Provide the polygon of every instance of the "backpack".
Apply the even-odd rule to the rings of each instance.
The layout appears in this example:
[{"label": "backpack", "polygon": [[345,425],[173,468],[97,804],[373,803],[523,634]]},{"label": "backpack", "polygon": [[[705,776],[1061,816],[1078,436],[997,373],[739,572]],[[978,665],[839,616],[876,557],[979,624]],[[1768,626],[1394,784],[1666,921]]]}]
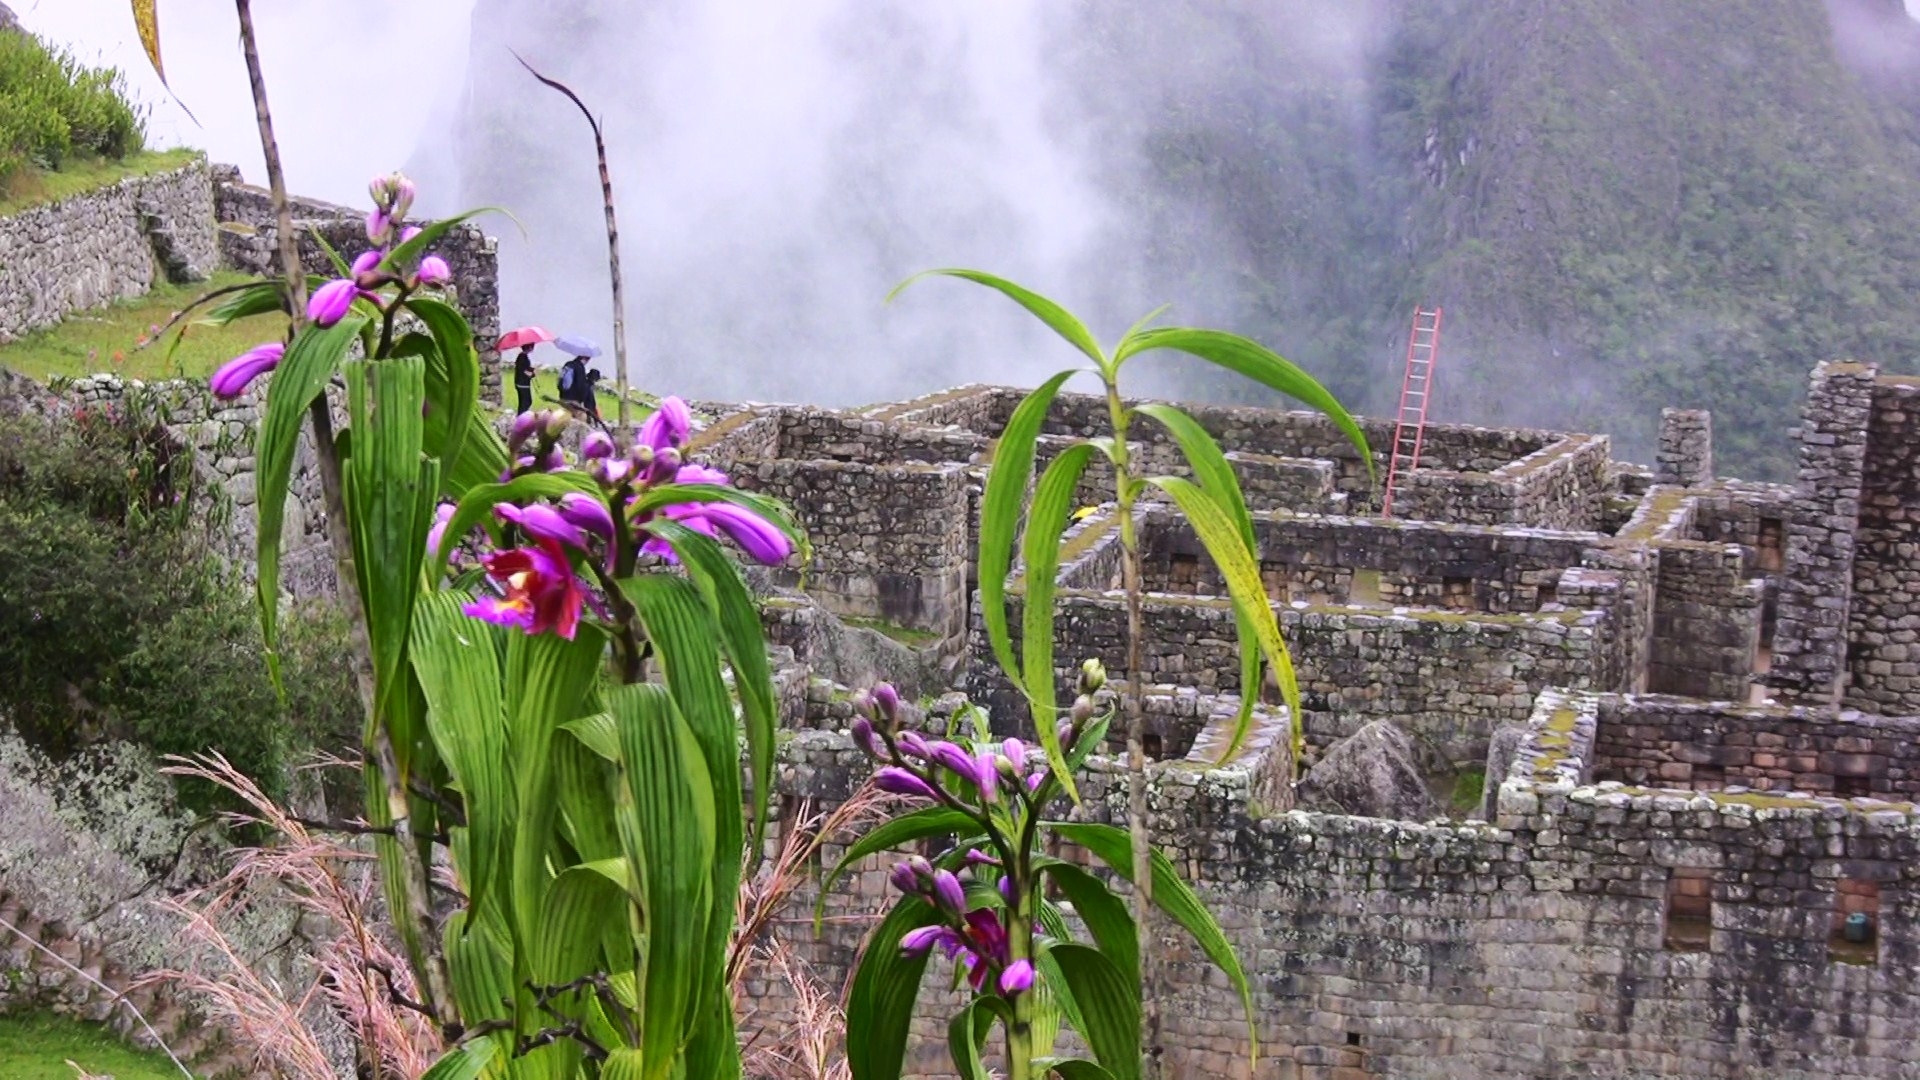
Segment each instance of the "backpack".
[{"label": "backpack", "polygon": [[576,368],[577,360],[564,365],[559,382],[559,389],[562,395],[569,395],[573,392],[576,374]]}]

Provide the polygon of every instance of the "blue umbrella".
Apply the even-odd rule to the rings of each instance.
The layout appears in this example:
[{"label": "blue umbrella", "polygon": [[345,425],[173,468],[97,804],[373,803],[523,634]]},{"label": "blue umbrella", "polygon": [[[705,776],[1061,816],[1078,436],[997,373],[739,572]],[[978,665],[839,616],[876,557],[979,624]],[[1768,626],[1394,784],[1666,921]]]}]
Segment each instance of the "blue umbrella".
[{"label": "blue umbrella", "polygon": [[556,347],[568,354],[590,359],[597,357],[601,354],[602,350],[590,340],[583,337],[569,335],[558,338],[554,343]]}]

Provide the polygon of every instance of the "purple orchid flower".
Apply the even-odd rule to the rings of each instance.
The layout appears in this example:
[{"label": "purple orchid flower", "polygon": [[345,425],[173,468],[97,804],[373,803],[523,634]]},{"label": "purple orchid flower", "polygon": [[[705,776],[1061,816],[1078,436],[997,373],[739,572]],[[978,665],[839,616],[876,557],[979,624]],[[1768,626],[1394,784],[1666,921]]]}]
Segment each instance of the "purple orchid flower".
[{"label": "purple orchid flower", "polygon": [[549,540],[584,551],[587,546],[586,538],[580,527],[551,506],[537,503],[524,507],[503,503],[495,507],[495,513],[502,519],[518,526],[530,536],[542,540]]},{"label": "purple orchid flower", "polygon": [[354,281],[342,278],[330,281],[316,289],[308,301],[308,317],[315,324],[324,328],[333,326],[347,315],[359,291]]},{"label": "purple orchid flower", "polygon": [[612,439],[607,433],[596,429],[588,433],[583,439],[580,453],[583,459],[596,460],[609,458],[614,452],[615,447]]},{"label": "purple orchid flower", "polygon": [[882,790],[891,793],[933,799],[937,797],[933,788],[923,779],[903,769],[895,767],[888,767],[878,770],[874,775],[874,783]]},{"label": "purple orchid flower", "polygon": [[258,345],[225,364],[210,379],[209,386],[215,396],[224,400],[229,400],[240,396],[254,379],[274,369],[283,358],[285,345],[277,342]]},{"label": "purple orchid flower", "polygon": [[1035,981],[1035,971],[1030,961],[1023,959],[1012,962],[1003,972],[999,981],[999,987],[1003,995],[1010,997],[1029,990]]},{"label": "purple orchid flower", "polygon": [[584,602],[583,593],[558,542],[542,537],[536,547],[512,549],[490,555],[484,562],[489,577],[504,586],[505,597],[486,596],[464,606],[462,610],[470,616],[501,625],[516,627],[533,636],[551,631],[570,641],[574,636]]},{"label": "purple orchid flower", "polygon": [[611,541],[615,530],[615,524],[609,510],[601,500],[579,492],[569,492],[562,495],[559,501],[559,512],[562,517],[585,532],[596,534]]},{"label": "purple orchid flower", "polygon": [[662,399],[659,405],[643,424],[639,436],[639,443],[650,447],[657,451],[677,447],[684,442],[691,430],[691,413],[684,400],[677,396],[669,396]]},{"label": "purple orchid flower", "polygon": [[964,947],[964,941],[957,932],[946,926],[936,925],[916,929],[903,936],[900,945],[902,954],[911,957],[923,956],[930,952],[935,946],[939,946],[950,956]]},{"label": "purple orchid flower", "polygon": [[429,255],[421,259],[415,275],[416,282],[422,286],[437,287],[445,284],[451,280],[451,270],[448,264],[441,256]]},{"label": "purple orchid flower", "polygon": [[937,906],[956,914],[964,912],[966,907],[966,898],[964,888],[958,879],[951,871],[940,869],[935,871],[932,877],[932,897]]}]

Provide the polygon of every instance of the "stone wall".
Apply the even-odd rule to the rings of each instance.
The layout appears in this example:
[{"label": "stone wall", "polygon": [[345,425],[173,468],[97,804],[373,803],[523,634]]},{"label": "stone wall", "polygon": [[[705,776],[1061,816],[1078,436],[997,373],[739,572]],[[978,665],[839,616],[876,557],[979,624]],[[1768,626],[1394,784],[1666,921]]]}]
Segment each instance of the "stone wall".
[{"label": "stone wall", "polygon": [[1746,701],[1752,684],[1760,638],[1765,582],[1749,577],[1740,546],[1671,541],[1658,547],[1657,597],[1647,685],[1652,692],[1682,694],[1724,701]]},{"label": "stone wall", "polygon": [[967,604],[967,483],[963,468],[955,465],[874,466],[849,462],[776,460],[733,463],[731,476],[738,486],[777,497],[792,507],[805,526],[812,546],[812,562],[780,574],[781,584],[795,585],[804,577],[806,590],[836,615],[878,619],[902,627],[927,631],[956,643],[965,636]]},{"label": "stone wall", "polygon": [[1595,779],[1708,791],[1744,789],[1900,801],[1920,797],[1920,719],[1879,717],[1848,711],[1839,714],[1808,708],[1735,708],[1685,698],[1602,698],[1593,768]]},{"label": "stone wall", "polygon": [[1668,409],[1662,410],[1657,457],[1656,483],[1692,487],[1711,483],[1713,476],[1711,413],[1704,410]]},{"label": "stone wall", "polygon": [[1916,530],[1920,528],[1920,380],[1883,376],[1873,384],[1871,416],[1854,551],[1847,661],[1850,676],[1846,703],[1862,709],[1899,714],[1920,713],[1920,547],[1916,547]]},{"label": "stone wall", "polygon": [[[1528,1080],[1548,1076],[1894,1080],[1911,1072],[1907,1031],[1920,981],[1920,820],[1910,805],[1642,788],[1589,781],[1596,730],[1670,708],[1668,700],[1546,693],[1528,719],[1526,739],[1499,791],[1495,823],[1413,824],[1304,812],[1258,811],[1246,767],[1209,771],[1186,761],[1156,767],[1148,801],[1156,839],[1225,928],[1251,978],[1261,1054],[1257,1069],[1247,1067],[1247,1029],[1236,998],[1177,928],[1157,926],[1161,960],[1148,976],[1163,1005],[1166,1060],[1172,1075],[1317,1080]],[[810,894],[797,898],[789,934],[825,986],[838,985],[873,914],[889,903],[884,858],[872,859],[828,898],[826,932],[816,939],[803,926]],[[782,794],[827,805],[851,790],[865,766],[845,736],[815,731],[787,745]],[[916,1019],[909,1075],[949,1077],[943,1034],[952,996],[935,991]],[[1096,759],[1083,781],[1083,817],[1118,822],[1125,801],[1119,764]],[[1833,940],[1838,912],[1865,909],[1875,921],[1875,942],[1865,950]],[[1697,719],[1718,726],[1726,714],[1708,711]]]},{"label": "stone wall", "polygon": [[1596,530],[1603,516],[1603,499],[1608,490],[1608,440],[1603,436],[1569,435],[1488,471],[1449,470],[1436,464],[1423,451],[1421,467],[1409,473],[1395,495],[1395,513],[1398,517],[1481,525],[1516,525],[1582,531]]},{"label": "stone wall", "polygon": [[1843,691],[1842,678],[1846,671],[1854,558],[1873,393],[1874,370],[1866,365],[1825,363],[1815,367],[1799,433],[1798,495],[1786,531],[1787,578],[1780,593],[1769,680],[1786,702],[1836,703]]},{"label": "stone wall", "polygon": [[71,313],[145,295],[156,282],[202,280],[219,265],[213,227],[214,213],[208,166],[198,161],[174,171],[126,179],[107,187],[29,209],[0,220],[0,344],[57,324]]},{"label": "stone wall", "polygon": [[[501,333],[496,241],[471,221],[454,226],[432,249],[447,261],[452,272],[452,300],[473,327],[482,375],[482,400],[501,404],[500,356],[494,346]],[[225,165],[214,172],[213,206],[218,224],[220,252],[228,265],[245,272],[266,276],[278,275],[277,225],[268,190],[241,182],[238,170]],[[338,273],[327,248],[348,260],[367,248],[364,212],[316,200],[290,199],[302,262],[307,272],[332,277]]]},{"label": "stone wall", "polygon": [[[254,572],[258,515],[255,476],[254,438],[269,378],[258,380],[244,395],[231,401],[216,400],[199,379],[144,384],[103,375],[79,379],[69,385],[66,397],[78,407],[115,406],[124,409],[153,410],[174,439],[193,454],[197,469],[213,498],[207,508],[213,526],[210,536],[217,553],[229,559],[250,577]],[[281,562],[283,587],[296,597],[332,596],[336,582],[318,470],[310,433],[303,430],[295,457],[284,511]]]}]

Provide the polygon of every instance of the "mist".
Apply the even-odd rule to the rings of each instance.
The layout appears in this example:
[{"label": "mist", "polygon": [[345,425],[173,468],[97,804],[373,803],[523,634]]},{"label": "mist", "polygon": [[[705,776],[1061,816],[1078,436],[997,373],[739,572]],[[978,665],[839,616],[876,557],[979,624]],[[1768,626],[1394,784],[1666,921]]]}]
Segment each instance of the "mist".
[{"label": "mist", "polygon": [[[849,404],[904,396],[972,380],[1031,384],[1076,356],[1006,300],[970,285],[932,280],[884,304],[892,286],[926,267],[972,266],[1008,276],[1079,310],[1105,341],[1157,305],[1175,303],[1170,319],[1260,331],[1273,320],[1248,298],[1262,252],[1248,240],[1236,191],[1197,173],[1171,186],[1145,182],[1175,167],[1155,143],[1172,117],[1191,132],[1194,112],[1218,113],[1221,139],[1256,139],[1249,110],[1271,106],[1275,95],[1333,95],[1335,113],[1364,115],[1361,71],[1377,5],[1326,2],[1199,5],[873,2],[584,4],[553,12],[503,0],[479,0],[466,82],[410,164],[435,212],[482,204],[508,208],[526,232],[501,222],[503,317],[612,342],[605,239],[589,126],[571,104],[524,73],[507,48],[575,88],[604,119],[621,228],[633,380],[642,387],[714,398]],[[1165,391],[1184,379],[1143,368],[1142,388]]]},{"label": "mist", "polygon": [[[401,166],[419,143],[444,87],[462,82],[472,0],[272,0],[254,5],[256,28],[289,189],[297,194],[360,206],[368,178]],[[251,182],[266,184],[266,173],[231,0],[161,0],[159,14],[163,59],[177,103],[150,68],[125,0],[7,0],[26,28],[92,64],[118,66],[138,100],[149,107],[149,144],[158,147],[186,146],[203,149],[214,162],[237,164]]]}]

